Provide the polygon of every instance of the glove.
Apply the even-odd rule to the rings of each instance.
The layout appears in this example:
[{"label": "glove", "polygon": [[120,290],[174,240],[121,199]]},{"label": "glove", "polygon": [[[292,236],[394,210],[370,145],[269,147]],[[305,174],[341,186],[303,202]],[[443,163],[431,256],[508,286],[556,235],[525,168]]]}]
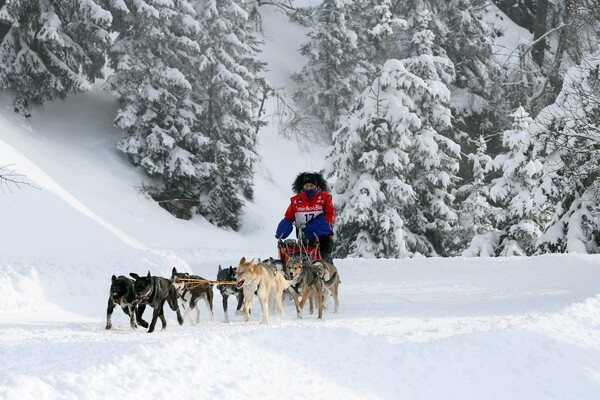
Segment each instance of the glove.
[{"label": "glove", "polygon": [[325,218],[323,214],[316,217],[307,223],[307,224],[303,229],[305,236],[310,240],[314,240],[316,236],[329,236],[334,234],[329,224]]},{"label": "glove", "polygon": [[292,221],[286,219],[282,219],[278,225],[275,235],[276,239],[282,239],[287,238],[292,231],[293,229]]}]

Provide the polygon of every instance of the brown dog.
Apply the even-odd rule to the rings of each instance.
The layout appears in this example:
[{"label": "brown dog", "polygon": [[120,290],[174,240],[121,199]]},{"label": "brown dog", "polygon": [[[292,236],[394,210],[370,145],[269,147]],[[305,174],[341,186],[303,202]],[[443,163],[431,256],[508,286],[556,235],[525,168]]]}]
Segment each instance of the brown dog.
[{"label": "brown dog", "polygon": [[[296,307],[298,318],[303,318],[301,314],[304,306],[307,300],[310,300],[312,305],[313,298],[316,302],[318,313],[318,318],[322,320],[323,308],[323,291],[324,287],[322,278],[319,277],[317,267],[312,265],[307,264],[301,260],[293,260],[288,262],[287,269],[288,274],[292,277],[292,285],[297,286],[302,294],[302,299],[298,304],[298,295],[294,291],[292,295],[293,296]],[[312,313],[312,306],[311,308],[311,315]]]},{"label": "brown dog", "polygon": [[245,322],[250,321],[250,314],[249,312],[253,296],[256,293],[261,306],[262,316],[261,323],[269,324],[269,300],[274,301],[281,317],[285,313],[281,302],[283,290],[290,284],[285,279],[281,273],[274,273],[270,267],[260,263],[254,263],[254,260],[247,261],[243,256],[237,268],[237,287],[242,289],[244,297],[243,309]]}]

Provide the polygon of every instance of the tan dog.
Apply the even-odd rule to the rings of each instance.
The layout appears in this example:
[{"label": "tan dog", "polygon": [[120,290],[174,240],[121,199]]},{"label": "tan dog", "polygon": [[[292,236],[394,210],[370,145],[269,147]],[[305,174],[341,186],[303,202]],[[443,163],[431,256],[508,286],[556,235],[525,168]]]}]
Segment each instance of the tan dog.
[{"label": "tan dog", "polygon": [[317,268],[317,273],[319,277],[323,280],[323,300],[325,308],[329,295],[333,296],[334,302],[334,312],[337,313],[339,305],[338,296],[338,289],[341,282],[338,270],[333,264],[320,260],[313,263],[313,265]]},{"label": "tan dog", "polygon": [[298,303],[298,296],[294,290],[292,294],[296,307],[298,318],[302,318],[301,312],[307,300],[311,300],[311,315],[312,313],[312,300],[314,299],[316,302],[318,313],[318,318],[322,320],[323,308],[323,280],[318,275],[316,266],[308,265],[301,260],[291,260],[287,266],[287,271],[291,278],[292,285],[298,285],[302,295],[302,300]]},{"label": "tan dog", "polygon": [[250,321],[250,316],[249,312],[253,296],[256,293],[261,306],[262,316],[261,323],[269,324],[269,300],[275,303],[281,317],[285,313],[282,304],[282,295],[283,291],[289,284],[280,273],[273,273],[272,269],[262,264],[253,262],[253,260],[247,261],[244,256],[240,261],[237,271],[237,287],[243,289],[244,298],[243,309],[245,322]]}]

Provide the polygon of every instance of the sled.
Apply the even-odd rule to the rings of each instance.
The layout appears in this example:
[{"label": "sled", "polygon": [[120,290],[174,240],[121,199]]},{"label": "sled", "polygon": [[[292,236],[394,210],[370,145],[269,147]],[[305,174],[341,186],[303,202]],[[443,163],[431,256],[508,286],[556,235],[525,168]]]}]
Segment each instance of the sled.
[{"label": "sled", "polygon": [[318,240],[312,241],[312,242],[306,239],[287,239],[278,241],[278,248],[279,258],[285,265],[291,260],[315,261],[321,259],[321,254]]}]

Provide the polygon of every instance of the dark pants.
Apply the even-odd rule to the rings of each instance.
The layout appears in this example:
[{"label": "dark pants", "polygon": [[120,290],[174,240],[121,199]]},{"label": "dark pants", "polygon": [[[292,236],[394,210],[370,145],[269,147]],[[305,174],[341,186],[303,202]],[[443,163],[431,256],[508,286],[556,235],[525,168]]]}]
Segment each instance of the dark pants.
[{"label": "dark pants", "polygon": [[332,263],[332,255],[334,244],[334,239],[328,236],[319,236],[319,246],[321,254],[322,259],[325,261]]}]

